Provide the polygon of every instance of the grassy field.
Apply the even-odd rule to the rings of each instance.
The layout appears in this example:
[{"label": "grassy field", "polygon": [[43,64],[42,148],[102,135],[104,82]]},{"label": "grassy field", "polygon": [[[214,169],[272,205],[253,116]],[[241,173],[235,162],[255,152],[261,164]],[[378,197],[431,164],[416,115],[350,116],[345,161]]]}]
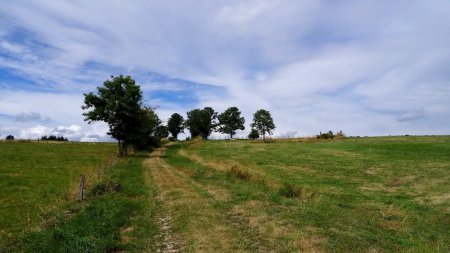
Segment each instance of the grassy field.
[{"label": "grassy field", "polygon": [[163,209],[171,223],[173,234],[170,238],[181,251],[264,251],[287,252],[297,251],[316,252],[450,252],[450,137],[382,137],[376,138],[359,138],[329,141],[298,141],[265,143],[248,141],[208,141],[171,145],[161,157],[160,166],[154,166],[154,177],[163,198]]},{"label": "grassy field", "polygon": [[[112,164],[109,159],[115,150],[115,145],[103,144],[0,143],[1,204],[0,209],[0,252],[273,252],[450,252],[450,137],[400,137],[350,138],[339,140],[294,140],[265,143],[258,141],[198,141],[171,143],[150,153],[138,153]],[[97,178],[97,169],[101,163],[104,170],[98,180],[92,180],[88,188],[87,200],[81,203],[75,201],[76,185],[79,173],[86,170],[90,178]]]},{"label": "grassy field", "polygon": [[113,158],[115,150],[115,146],[107,144],[50,143],[24,142],[0,142],[0,203],[0,225],[2,234],[16,233],[40,223],[40,216],[48,210],[58,207],[65,201],[76,197],[77,181],[80,173],[92,173],[100,164],[105,163]]}]

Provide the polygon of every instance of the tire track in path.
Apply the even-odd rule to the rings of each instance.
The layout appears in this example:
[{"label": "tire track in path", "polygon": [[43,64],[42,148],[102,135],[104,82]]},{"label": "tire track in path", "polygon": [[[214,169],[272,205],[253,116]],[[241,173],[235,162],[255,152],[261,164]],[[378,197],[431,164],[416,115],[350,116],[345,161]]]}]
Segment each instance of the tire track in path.
[{"label": "tire track in path", "polygon": [[236,230],[230,223],[226,221],[227,217],[211,206],[211,200],[199,194],[197,190],[188,182],[190,178],[181,178],[179,174],[174,173],[174,169],[164,161],[164,155],[167,148],[163,147],[155,150],[145,162],[147,169],[147,183],[155,183],[158,189],[158,200],[161,204],[161,210],[157,216],[157,222],[160,227],[160,233],[156,238],[157,252],[235,252],[241,242],[235,236]]}]

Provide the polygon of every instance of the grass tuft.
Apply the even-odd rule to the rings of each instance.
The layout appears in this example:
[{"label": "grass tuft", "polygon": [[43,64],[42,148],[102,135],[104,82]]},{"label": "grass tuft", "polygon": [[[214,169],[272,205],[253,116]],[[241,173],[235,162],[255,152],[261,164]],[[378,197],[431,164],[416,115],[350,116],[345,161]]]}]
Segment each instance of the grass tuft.
[{"label": "grass tuft", "polygon": [[239,168],[238,166],[234,165],[228,171],[228,175],[244,180],[251,180],[252,176],[250,172],[248,170]]},{"label": "grass tuft", "polygon": [[96,196],[106,194],[104,193],[113,192],[117,192],[121,190],[121,184],[110,180],[111,181],[105,182],[101,182],[97,184],[91,189],[91,193]]},{"label": "grass tuft", "polygon": [[279,192],[279,194],[287,198],[300,198],[304,199],[309,198],[313,196],[313,191],[305,187],[300,186],[291,184],[289,183],[285,183],[280,187]]}]

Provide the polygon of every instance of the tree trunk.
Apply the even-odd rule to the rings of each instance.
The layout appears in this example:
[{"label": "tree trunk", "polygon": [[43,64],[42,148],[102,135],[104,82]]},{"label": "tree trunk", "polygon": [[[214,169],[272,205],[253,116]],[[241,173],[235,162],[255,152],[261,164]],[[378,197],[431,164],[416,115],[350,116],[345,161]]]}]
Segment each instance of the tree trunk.
[{"label": "tree trunk", "polygon": [[233,137],[233,134],[231,132],[230,135],[230,141]]},{"label": "tree trunk", "polygon": [[265,133],[263,131],[263,141],[266,142],[265,137]]},{"label": "tree trunk", "polygon": [[119,153],[119,157],[123,157],[124,155],[123,144],[121,140],[119,138],[118,141],[118,145]]}]

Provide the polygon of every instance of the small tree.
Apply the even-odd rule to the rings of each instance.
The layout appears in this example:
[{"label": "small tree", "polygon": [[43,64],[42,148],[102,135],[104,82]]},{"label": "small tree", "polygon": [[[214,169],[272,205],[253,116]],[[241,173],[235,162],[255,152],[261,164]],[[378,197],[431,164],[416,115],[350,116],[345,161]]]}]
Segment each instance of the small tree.
[{"label": "small tree", "polygon": [[259,133],[256,129],[252,129],[248,136],[249,139],[254,140],[259,138],[260,136],[259,137]]},{"label": "small tree", "polygon": [[175,114],[172,114],[167,123],[167,128],[170,133],[174,139],[177,139],[179,133],[184,133],[184,128],[185,128],[184,124],[185,124],[183,116],[177,113],[173,113]]},{"label": "small tree", "polygon": [[96,121],[103,121],[109,125],[109,135],[118,140],[119,156],[124,156],[126,153],[127,141],[127,137],[132,135],[132,130],[137,128],[133,127],[142,115],[141,110],[142,112],[142,93],[140,88],[130,76],[125,77],[121,75],[117,77],[111,76],[111,80],[106,80],[103,84],[103,86],[97,88],[97,95],[91,92],[84,95],[84,104],[81,108],[85,110],[93,109],[83,114],[87,122],[89,123]]},{"label": "small tree", "polygon": [[203,139],[207,139],[210,134],[214,131],[217,125],[216,119],[218,114],[210,107],[206,107],[203,109],[195,109],[188,112],[187,113],[186,127],[189,129],[192,138],[194,138],[201,135]]},{"label": "small tree", "polygon": [[275,128],[275,125],[269,111],[262,109],[260,109],[255,113],[253,118],[253,122],[251,125],[251,127],[259,131],[259,132],[263,137],[264,142],[265,140],[265,135],[268,134],[270,135]]},{"label": "small tree", "polygon": [[219,131],[222,133],[229,134],[231,140],[236,131],[237,130],[244,130],[245,126],[244,125],[245,121],[244,117],[240,117],[241,113],[237,107],[229,107],[226,111],[218,115],[219,125]]},{"label": "small tree", "polygon": [[6,135],[6,140],[14,140],[14,136],[12,135],[8,135],[7,137]]}]

